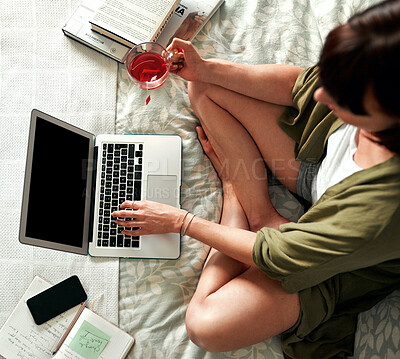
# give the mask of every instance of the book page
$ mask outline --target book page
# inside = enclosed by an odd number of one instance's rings
[[[92,23],[130,42],[135,44],[152,40],[158,28],[170,11],[174,1],[170,0],[106,0],[98,10],[92,21]]]
[[[174,37],[191,41],[197,34],[214,13],[217,10],[224,0],[181,0],[179,4],[175,10],[173,15],[157,40],[158,43],[166,48],[172,41]]]
[[[14,310],[0,331],[0,354],[6,358],[33,359],[44,359],[51,358],[53,350],[73,319],[79,309],[80,305],[73,308],[41,325],[36,325],[27,305],[26,300],[35,295],[50,287],[51,284],[36,276],[35,278]]]
[[[133,338],[118,327],[90,310],[85,308],[62,346],[53,358],[58,359],[114,359],[125,358],[134,342]]]

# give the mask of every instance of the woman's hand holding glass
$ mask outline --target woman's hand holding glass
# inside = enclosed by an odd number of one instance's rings
[[[184,79],[188,81],[200,81],[201,77],[205,70],[205,60],[201,58],[197,51],[194,47],[191,42],[175,38],[169,46],[168,45],[167,51],[174,54],[171,59],[171,63],[170,72],[178,75]]]

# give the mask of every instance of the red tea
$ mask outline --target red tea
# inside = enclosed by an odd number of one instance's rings
[[[142,82],[151,82],[156,81],[162,77],[167,71],[167,65],[163,57],[156,53],[148,52],[137,55],[131,62],[128,67],[128,70],[131,76]]]

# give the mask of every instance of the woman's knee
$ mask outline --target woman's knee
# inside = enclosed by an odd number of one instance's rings
[[[251,267],[241,275],[237,277],[240,283],[236,282],[221,293],[215,292],[205,297],[195,296],[189,305],[186,315],[186,326],[188,335],[192,342],[204,350],[211,352],[222,352],[234,350],[254,344],[272,337],[292,327],[298,319],[300,312],[299,294],[289,294],[284,291],[280,283],[269,278],[256,267]],[[249,294],[251,289],[253,293]]]
[[[224,351],[221,345],[221,339],[217,332],[216,323],[215,318],[212,318],[210,314],[205,310],[202,309],[201,305],[195,305],[191,303],[187,311],[186,316],[186,327],[187,333],[191,341],[196,345],[206,351],[211,352],[219,352]]]

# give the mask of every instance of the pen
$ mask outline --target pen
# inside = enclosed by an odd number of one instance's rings
[[[54,356],[56,353],[60,348],[64,342],[69,333],[75,324],[79,317],[83,311],[87,303],[83,302],[80,307],[78,311],[71,322],[66,331],[55,348],[52,355]]]

